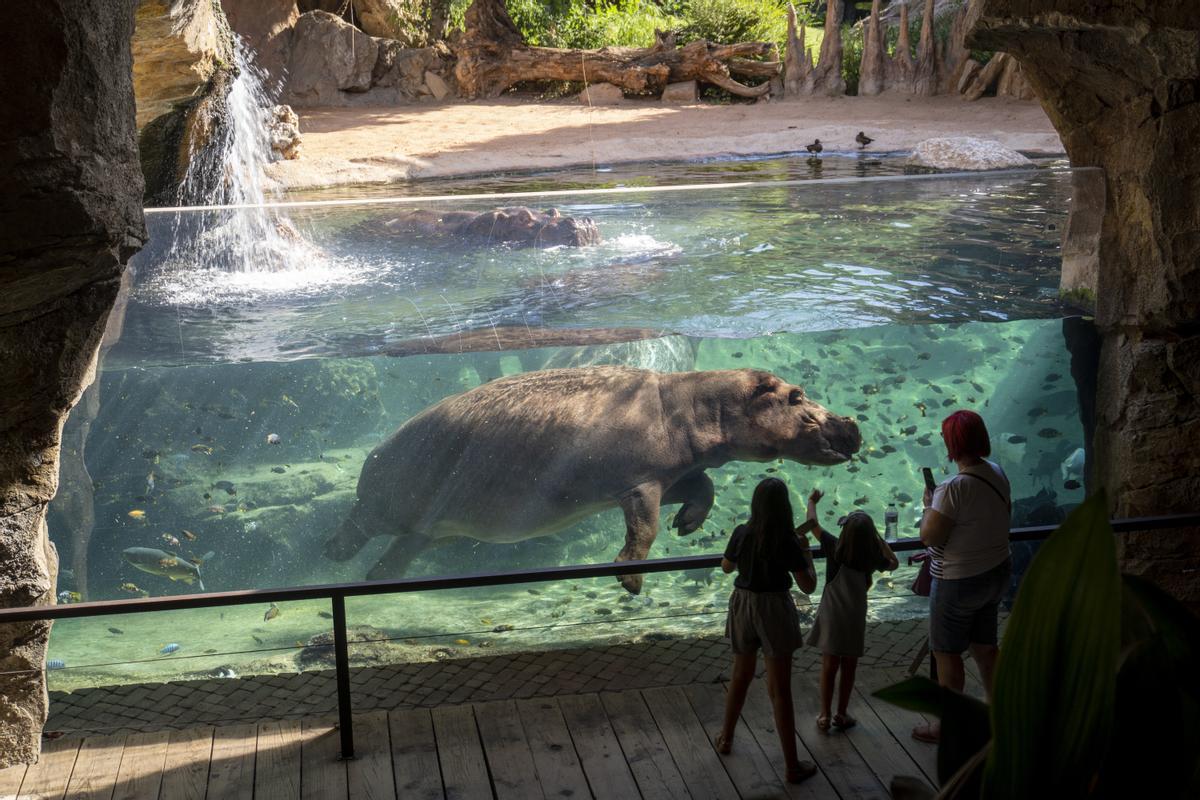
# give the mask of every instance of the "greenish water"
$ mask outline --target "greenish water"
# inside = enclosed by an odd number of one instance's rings
[[[305,234],[309,270],[229,274],[186,259],[198,251],[168,247],[173,231],[211,230],[214,219],[150,217],[153,243],[139,258],[120,338],[107,353],[95,392],[67,424],[61,493],[52,505],[49,527],[66,569],[59,587],[95,599],[187,593],[199,588],[138,570],[121,557],[130,546],[161,549],[171,557],[196,558],[207,591],[361,580],[387,543],[377,539],[344,564],[326,560],[321,549],[352,505],[359,471],[367,453],[410,417],[439,400],[501,376],[556,367],[619,364],[669,371],[759,368],[773,371],[831,410],[858,419],[865,446],[853,460],[835,467],[735,462],[712,471],[717,502],[702,529],[684,538],[663,527],[650,557],[720,553],[730,530],[746,515],[753,486],[768,474],[786,479],[798,499],[815,485],[827,491],[826,523],[857,507],[881,520],[889,502],[898,505],[901,535],[911,534],[919,506],[922,465],[946,474],[939,421],[957,407],[978,409],[993,431],[994,456],[1011,477],[1019,514],[1068,506],[1083,496],[1060,466],[1083,443],[1078,403],[1056,303],[1058,239],[1069,197],[1068,174],[1044,170],[1030,174],[623,198],[620,202],[558,201],[565,213],[593,215],[607,243],[595,247],[524,250],[503,246],[461,247],[370,237],[360,223],[388,211],[376,206],[288,211],[288,219]],[[648,575],[642,596],[629,596],[612,580],[357,599],[348,604],[351,625],[370,642],[354,646],[358,663],[448,658],[517,649],[719,632],[730,583],[723,575]],[[223,667],[240,674],[322,667],[323,602],[284,604],[274,619],[257,606],[59,622],[51,636],[52,688],[208,675]],[[453,539],[419,555],[408,575],[452,574],[613,560],[624,539],[623,516],[616,508],[587,517],[558,534],[505,544]],[[632,342],[481,352],[488,334],[514,327],[571,334],[585,328],[652,328]],[[890,619],[923,613],[923,604],[906,590],[913,569],[904,567],[871,591],[871,618]]]

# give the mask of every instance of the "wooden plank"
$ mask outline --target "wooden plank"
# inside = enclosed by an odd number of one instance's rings
[[[703,728],[692,709],[681,686],[643,690],[642,694],[683,777],[684,783],[695,800],[737,798],[738,793],[711,744]]]
[[[113,800],[157,800],[164,769],[170,734],[165,731],[132,734],[126,739],[113,793]]]
[[[300,720],[285,720],[274,722],[263,722],[258,725],[254,782],[254,800],[299,800],[302,768],[301,753],[302,726]]]
[[[777,775],[772,765],[753,736],[745,735],[739,736],[735,734],[735,742],[732,753],[718,756],[741,797],[768,798],[789,798],[784,778]],[[723,724],[725,693],[724,687],[719,684],[695,684],[685,687],[684,691],[714,750]]]
[[[44,742],[38,763],[28,766],[21,787],[20,800],[59,800],[63,797],[83,739],[71,737]]]
[[[611,724],[605,708],[597,694],[563,696],[559,698],[559,705],[593,796],[599,800],[639,797],[639,784],[635,779],[637,774],[631,762],[627,764],[627,756],[615,725]],[[654,797],[642,788],[642,797]]]
[[[817,685],[806,676],[793,674],[793,696],[797,719],[797,733],[838,794],[844,798],[875,798],[885,800],[891,796],[861,757],[851,741],[837,730],[822,734],[816,727],[815,722],[819,709],[819,697]]]
[[[204,800],[207,790],[208,777],[213,747],[213,727],[201,727],[191,729],[171,731],[169,738],[159,796],[164,800]]]
[[[647,800],[667,800],[671,798],[688,796],[681,774],[641,694],[637,690],[617,693],[607,692],[599,696],[608,717],[605,727],[610,723],[624,757],[627,771],[631,773],[642,796]],[[569,698],[563,697],[560,702],[594,792],[598,789],[597,781],[581,746],[576,723],[567,713]],[[629,793],[606,795],[614,797],[637,795]]]
[[[915,777],[933,789],[933,785],[927,778],[918,763],[913,759],[868,703],[861,700],[861,696],[856,690],[855,694],[860,700],[851,710],[851,714],[859,723],[845,733],[875,775],[886,788],[891,786],[893,778],[902,775]]]
[[[480,703],[474,706],[476,722],[492,779],[492,784],[497,800],[521,800],[525,798],[544,798],[532,756],[514,700]]]
[[[927,781],[936,786],[937,780],[937,745],[921,742],[912,738],[911,732],[914,727],[928,721],[924,716],[898,707],[872,696],[872,692],[899,681],[895,675],[861,675],[855,694],[874,711],[900,745],[904,748],[908,755],[921,769]]]
[[[14,800],[18,794],[29,766],[25,764],[19,764],[0,770],[0,800]]]
[[[346,762],[339,760],[340,733],[333,719],[317,717],[303,719],[301,742],[301,797],[305,800],[337,800],[348,797],[348,784]]]
[[[389,718],[391,752],[394,774],[394,783],[398,797],[417,800],[440,800],[444,796],[439,757],[439,748],[435,740],[433,720],[430,712],[424,708],[400,711],[390,711]]]
[[[747,734],[751,735],[762,750],[780,780],[786,780],[786,769],[774,717],[773,708],[763,682],[762,686],[752,685],[743,708],[741,720],[744,730],[735,734],[734,751],[740,746],[740,740]],[[818,766],[818,773],[799,784],[786,784],[789,797],[804,800],[824,800],[838,796],[821,768],[821,764],[808,750],[803,741],[798,739],[798,758],[812,762]],[[802,720],[797,720],[797,725],[804,724]]]
[[[87,737],[81,745],[64,798],[68,800],[109,800],[112,796],[124,746],[126,734],[107,734]]]
[[[561,797],[588,798],[591,793],[567,726],[556,700],[552,698],[517,700],[517,707],[537,771],[543,794],[547,797]]]
[[[447,800],[489,800],[493,797],[483,749],[480,743],[474,713],[471,706],[436,707],[431,713],[437,744],[437,748]]]
[[[354,716],[355,749],[356,758],[347,763],[348,793],[351,800],[396,800],[396,793],[391,758],[391,748],[387,712],[380,710]]]
[[[213,736],[210,766],[208,776],[208,798],[224,800],[252,800],[254,792],[254,781],[257,740],[258,736],[256,727],[252,722],[241,725],[215,728]]]

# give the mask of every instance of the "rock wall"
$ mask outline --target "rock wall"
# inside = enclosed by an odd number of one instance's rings
[[[286,77],[286,68],[291,40],[292,30],[300,14],[296,0],[222,0],[221,4],[230,27],[242,37],[255,54],[257,63],[276,84]]]
[[[1104,167],[1106,206],[1099,239],[1096,315],[1101,341],[1094,478],[1108,491],[1117,516],[1194,511],[1200,491],[1200,188],[1200,149],[1194,145],[1200,132],[1200,19],[1194,0],[1159,0],[1153,3],[1118,3],[1111,0],[981,0],[972,7],[970,46],[1004,51],[1015,56],[1059,132],[1073,165]],[[1200,530],[1124,535],[1120,542],[1124,569],[1152,578],[1200,612]]]
[[[0,109],[0,159],[8,182],[0,207],[0,362],[5,366],[0,379],[0,607],[53,603],[57,558],[45,532],[45,507],[57,488],[60,432],[66,415],[91,377],[96,351],[128,257],[142,245],[145,236],[140,201],[142,179],[137,159],[131,49],[135,0],[43,0],[37,3],[0,5],[0,83],[6,90]],[[43,668],[49,624],[0,625],[0,767],[37,759],[47,704]]]

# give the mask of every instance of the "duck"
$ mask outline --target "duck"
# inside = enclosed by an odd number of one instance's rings
[[[806,149],[809,153],[816,154],[823,152],[823,145],[819,139],[815,139],[812,144],[806,145]]]
[[[854,140],[859,144],[861,149],[872,143],[874,139],[865,135],[864,131],[859,131]]]

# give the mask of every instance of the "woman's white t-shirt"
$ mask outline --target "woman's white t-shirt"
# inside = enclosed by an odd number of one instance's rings
[[[932,577],[954,580],[979,575],[1003,563],[1009,556],[1009,542],[1011,490],[1007,477],[999,466],[988,460],[962,471],[935,488],[931,507],[955,522],[950,536],[941,547],[929,547]],[[973,473],[977,478],[962,473]]]

